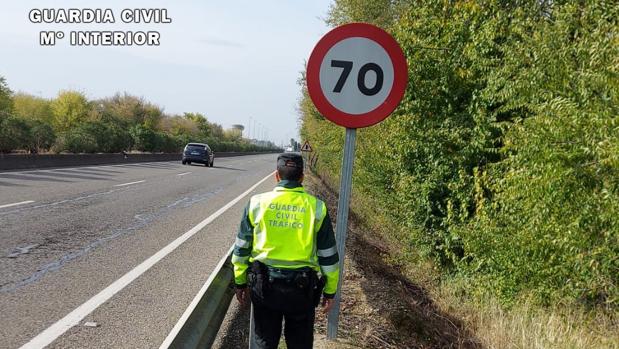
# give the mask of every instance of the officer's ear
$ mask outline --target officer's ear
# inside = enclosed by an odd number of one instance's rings
[[[275,171],[275,178],[278,183],[281,181],[281,178],[278,171]]]

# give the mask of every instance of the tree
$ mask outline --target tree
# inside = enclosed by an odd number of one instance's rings
[[[67,131],[76,126],[80,123],[86,120],[90,108],[89,103],[85,96],[82,92],[66,90],[60,92],[56,98],[52,101],[51,105],[54,121],[54,128],[57,130],[62,132]]]
[[[109,118],[113,118],[126,125],[131,126],[140,124],[153,130],[158,129],[161,121],[164,117],[163,110],[157,106],[144,100],[143,98],[131,95],[126,92],[122,94],[118,93],[112,97],[103,99],[96,103],[99,107],[100,113]]]
[[[202,138],[207,138],[211,136],[212,132],[212,125],[203,114],[199,113],[184,113],[184,118],[191,120],[196,123],[200,134],[199,136]]]
[[[210,123],[211,131],[211,137],[214,138],[222,140],[224,137],[223,128],[220,124],[214,123]]]
[[[143,123],[145,127],[149,128],[154,130],[159,129],[161,121],[165,116],[161,108],[153,104],[149,103],[145,103],[143,107],[144,109],[144,118]]]
[[[38,120],[51,125],[54,119],[54,115],[52,111],[50,100],[24,93],[18,93],[13,96],[13,110],[15,115],[27,120]]]
[[[357,22],[362,22],[371,23],[383,27],[389,26],[398,12],[397,10],[398,6],[402,1],[386,0],[336,0],[330,6],[327,23],[333,26],[341,25],[346,23]]]
[[[0,76],[0,113],[10,113],[12,109],[12,92],[8,86],[5,78]]]
[[[233,142],[237,142],[241,141],[242,137],[241,133],[236,129],[229,129],[224,131],[224,140]]]
[[[176,136],[186,136],[190,138],[199,138],[199,134],[198,127],[197,123],[193,120],[185,117],[186,116],[174,115],[176,116],[168,117],[164,118],[161,122],[161,130],[171,135]]]

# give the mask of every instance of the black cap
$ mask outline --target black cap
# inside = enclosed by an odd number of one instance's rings
[[[277,168],[284,167],[294,167],[298,168],[303,169],[303,160],[302,156],[296,153],[283,153],[278,156],[277,161]]]

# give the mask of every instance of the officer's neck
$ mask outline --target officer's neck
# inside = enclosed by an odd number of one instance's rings
[[[294,188],[302,186],[301,182],[293,180],[282,179],[278,182],[277,186],[279,187],[290,188]]]

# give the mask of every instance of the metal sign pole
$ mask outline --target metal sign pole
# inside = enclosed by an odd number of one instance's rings
[[[302,154],[304,169],[304,172],[307,171],[308,167],[307,160],[306,152],[302,152],[301,154]]]
[[[341,175],[338,206],[336,222],[336,236],[339,258],[339,264],[340,274],[334,306],[330,312],[328,317],[327,338],[332,340],[337,337],[339,318],[341,292],[341,288],[344,278],[345,243],[346,243],[348,215],[349,211],[349,202],[352,185],[352,174],[355,152],[356,128],[346,128],[346,133]]]

